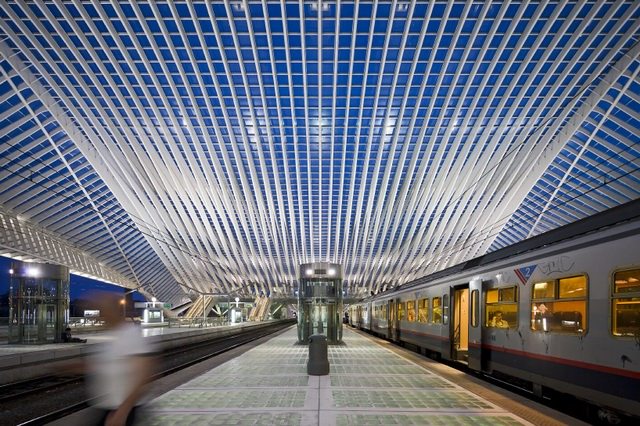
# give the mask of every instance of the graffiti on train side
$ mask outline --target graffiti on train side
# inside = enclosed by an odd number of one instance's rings
[[[546,275],[550,275],[553,273],[560,273],[568,271],[574,266],[575,262],[571,257],[567,256],[560,256],[547,262],[543,262],[539,264],[540,271]]]

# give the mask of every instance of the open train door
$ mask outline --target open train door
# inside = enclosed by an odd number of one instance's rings
[[[468,362],[469,368],[477,371],[481,371],[482,361],[482,329],[481,325],[482,319],[481,305],[482,289],[482,279],[473,279],[469,284],[470,299],[469,308],[470,309],[469,322]]]
[[[452,320],[451,325],[452,337],[451,341],[452,345],[451,352],[453,361],[467,361],[468,357],[469,329],[470,316],[469,313],[469,285],[466,284],[453,287]]]

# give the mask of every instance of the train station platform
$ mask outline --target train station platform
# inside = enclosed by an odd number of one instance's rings
[[[47,374],[59,363],[64,363],[74,358],[88,355],[102,349],[102,344],[110,340],[110,330],[105,329],[84,333],[74,330],[74,337],[86,339],[87,343],[56,343],[37,345],[7,344],[6,340],[0,343],[0,385],[27,380]],[[196,343],[205,340],[227,336],[254,328],[258,328],[272,323],[272,320],[263,322],[248,322],[230,325],[197,328],[141,327],[140,332],[142,338],[148,339],[152,347],[158,352],[173,348]]]
[[[427,424],[450,425],[581,424],[576,420],[443,365],[348,328],[344,330],[343,344],[329,347],[330,374],[326,376],[308,376],[307,371],[308,347],[296,343],[296,328],[292,328],[286,332],[150,401],[145,410],[145,424],[160,425],[196,424],[201,425],[263,424],[284,425],[420,425]]]

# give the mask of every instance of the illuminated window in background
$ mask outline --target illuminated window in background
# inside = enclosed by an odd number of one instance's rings
[[[584,334],[587,329],[587,279],[584,275],[543,282],[534,283],[531,310],[531,329],[535,331],[546,331]]]
[[[479,294],[478,290],[473,290],[472,292],[471,305],[471,322],[472,327],[477,327],[478,325],[478,294]]]
[[[533,295],[533,299],[553,299],[555,296],[555,281],[548,281],[546,282],[534,283]]]
[[[421,322],[426,323],[428,320],[428,305],[429,299],[425,298],[426,299],[420,299],[418,302],[418,321]]]
[[[404,320],[404,303],[402,302],[398,302],[397,305],[397,317],[398,321],[400,321]]]
[[[441,297],[434,297],[432,300],[433,311],[432,312],[432,317],[431,322],[435,324],[441,324],[442,322],[442,301]]]
[[[640,337],[640,269],[622,271],[614,273],[614,281],[612,299],[612,333],[616,336],[631,336]]]
[[[485,315],[484,324],[486,327],[505,328],[516,328],[518,323],[518,319],[517,286],[508,286],[510,287],[491,289],[486,291],[485,296]]]
[[[442,300],[442,307],[443,317],[442,315],[443,320],[443,324],[448,324],[449,314],[449,294],[444,294]]]
[[[415,300],[411,300],[406,302],[407,310],[407,321],[411,322],[415,322],[416,319],[415,314]]]

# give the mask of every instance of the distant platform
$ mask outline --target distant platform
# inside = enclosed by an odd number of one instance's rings
[[[0,342],[0,385],[35,378],[49,373],[56,364],[65,362],[73,358],[83,356],[100,350],[101,344],[109,340],[109,330],[93,331],[89,333],[81,333],[79,329],[74,329],[72,336],[88,340],[86,343],[53,343],[36,345],[32,344],[8,344],[6,339]],[[198,342],[216,337],[226,336],[243,330],[268,324],[275,321],[267,321],[263,322],[249,322],[212,327],[196,328],[140,327],[141,338],[149,339],[150,344],[159,351],[169,348]]]

